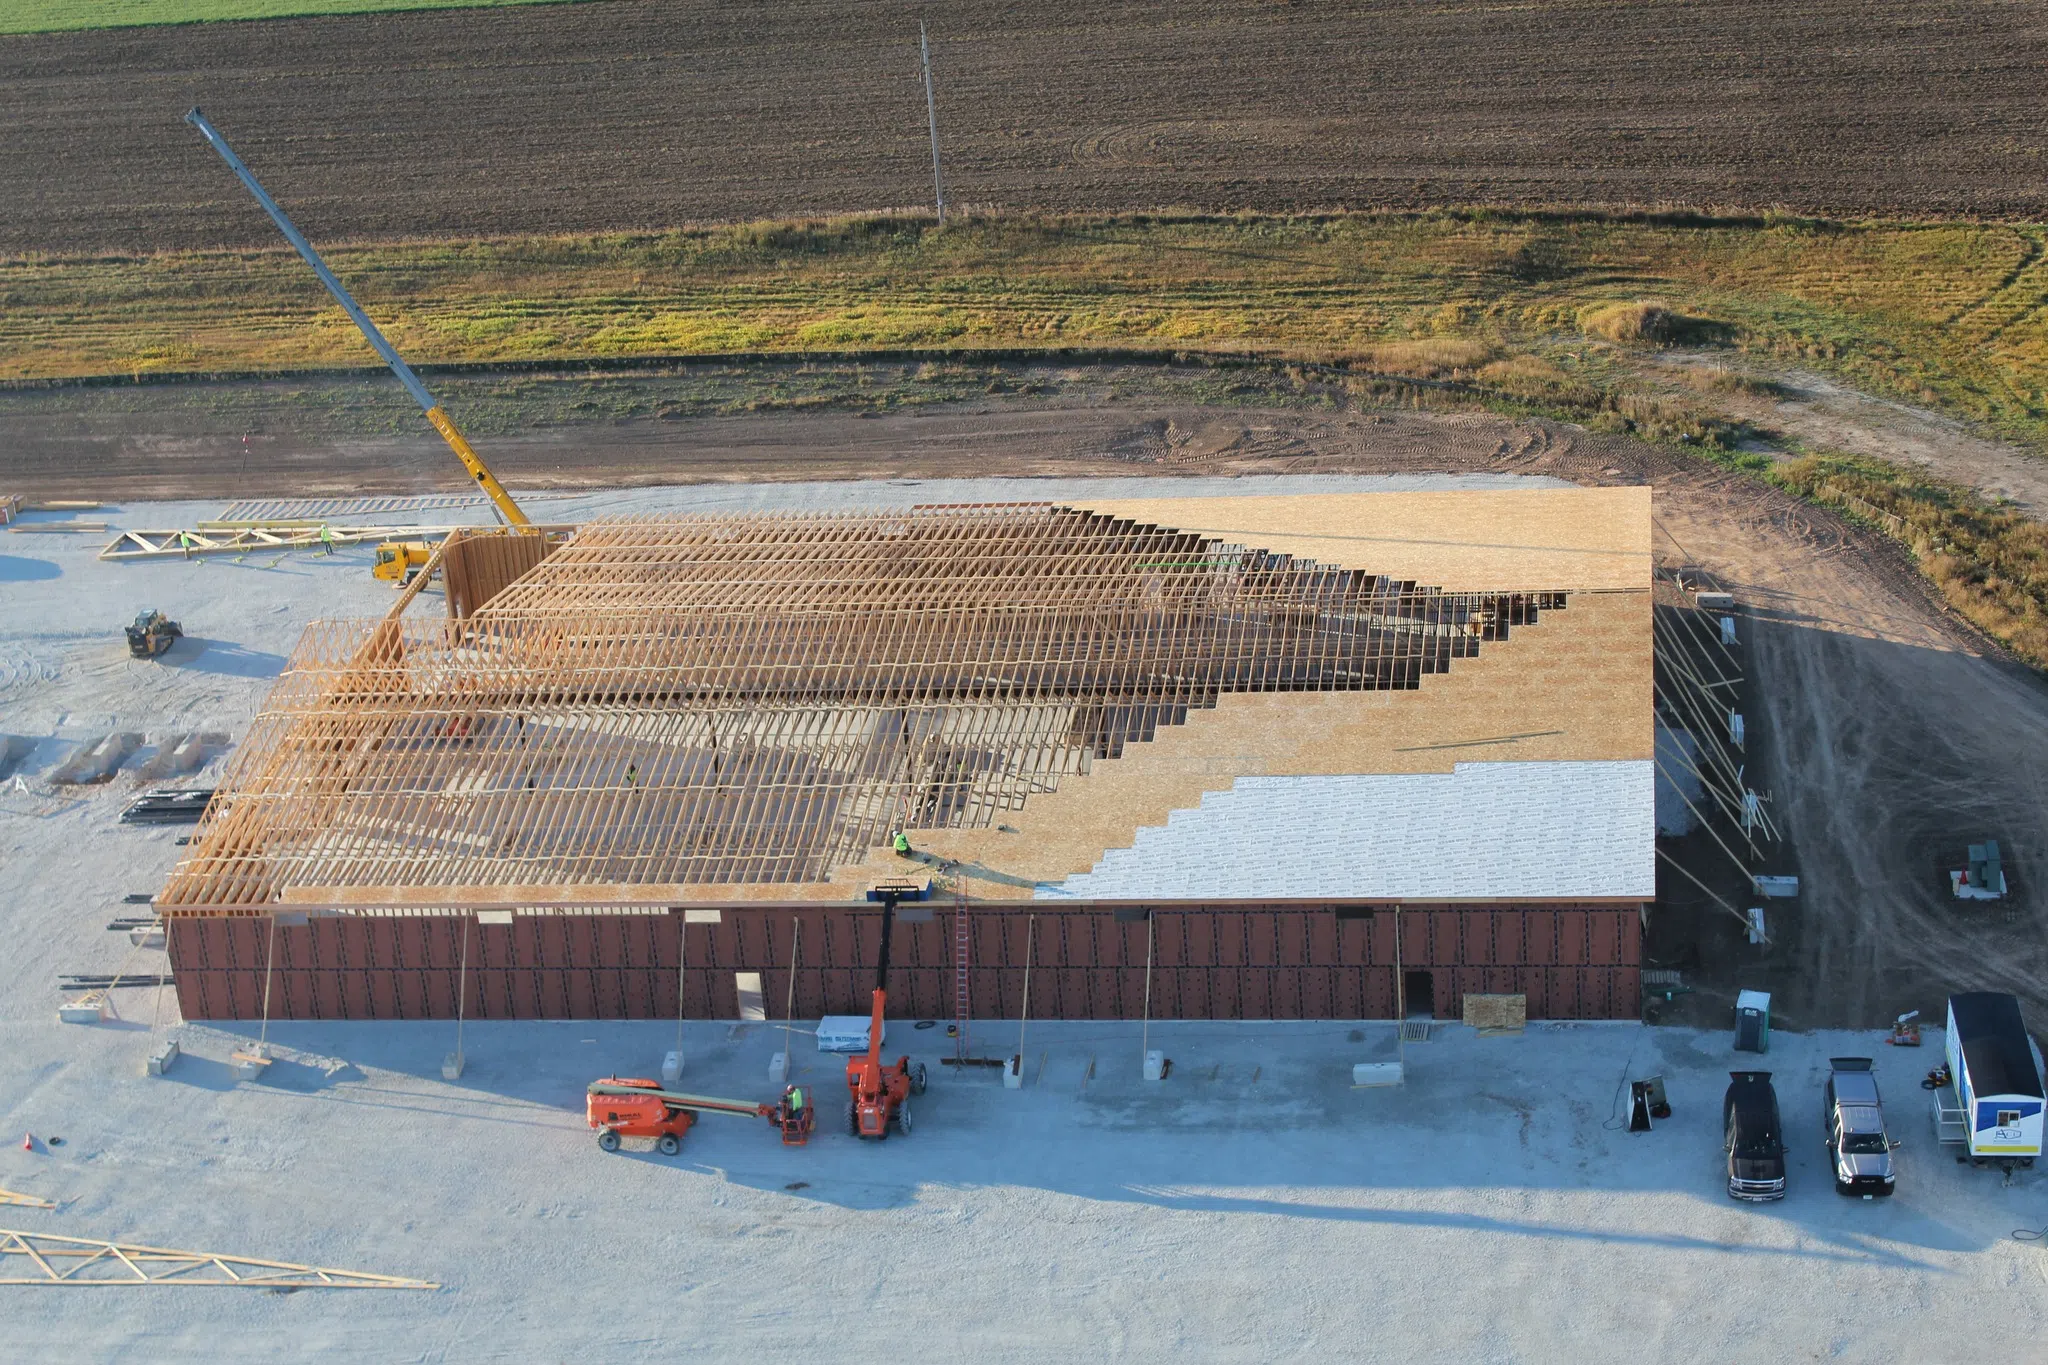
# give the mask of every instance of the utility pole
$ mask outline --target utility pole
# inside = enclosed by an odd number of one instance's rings
[[[927,101],[937,216],[939,223],[943,224],[945,208],[938,130],[931,63],[925,22],[920,19],[920,44],[924,85]]]

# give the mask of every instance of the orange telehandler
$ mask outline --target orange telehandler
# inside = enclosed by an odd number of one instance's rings
[[[848,1103],[847,1116],[849,1133],[857,1138],[887,1139],[891,1125],[907,1137],[912,1127],[908,1097],[926,1092],[926,1066],[921,1062],[913,1066],[907,1056],[900,1056],[893,1064],[884,1065],[881,1058],[891,938],[898,900],[923,896],[922,889],[882,887],[869,891],[869,899],[882,901],[883,911],[877,980],[873,993],[867,1052],[847,1062]]]

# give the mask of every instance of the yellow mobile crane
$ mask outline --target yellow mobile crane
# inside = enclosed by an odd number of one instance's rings
[[[512,528],[530,528],[529,519],[486,466],[444,410],[281,209],[196,106],[185,116],[234,172],[409,392],[492,504],[502,524]],[[431,547],[419,542],[387,542],[378,546],[373,576],[393,582],[404,582],[430,559]]]

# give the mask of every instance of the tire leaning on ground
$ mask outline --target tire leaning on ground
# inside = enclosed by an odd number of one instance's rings
[[[609,1129],[600,1130],[598,1138],[598,1144],[603,1151],[610,1152],[617,1152],[621,1144],[620,1137],[616,1131]]]

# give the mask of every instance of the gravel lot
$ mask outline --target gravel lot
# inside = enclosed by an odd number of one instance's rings
[[[1772,1054],[1792,1141],[1791,1197],[1763,1208],[1734,1205],[1720,1192],[1717,1101],[1735,1057],[1721,1029],[1533,1026],[1523,1037],[1482,1039],[1455,1025],[1411,1050],[1403,1089],[1352,1091],[1347,1067],[1386,1045],[1370,1025],[1194,1024],[1154,1028],[1176,1065],[1164,1084],[1141,1081],[1134,1025],[1032,1025],[1024,1092],[940,1068],[911,1138],[865,1148],[833,1128],[792,1152],[753,1122],[708,1118],[676,1159],[600,1153],[580,1121],[581,1086],[601,1074],[653,1072],[675,1033],[660,1024],[501,1024],[469,1028],[462,1081],[438,1079],[451,1025],[287,1025],[270,1030],[284,1057],[261,1084],[235,1084],[224,1059],[254,1032],[181,1025],[151,989],[119,991],[120,1018],[91,1028],[54,1022],[60,972],[157,969],[103,926],[171,867],[177,830],[123,828],[115,819],[135,780],[45,795],[39,777],[86,734],[243,728],[310,614],[376,612],[391,595],[367,576],[367,552],[126,567],[98,564],[87,537],[8,536],[0,560],[0,730],[39,737],[26,792],[0,791],[0,1132],[66,1139],[34,1153],[0,1147],[0,1185],[63,1201],[59,1210],[6,1209],[4,1226],[294,1260],[438,1281],[434,1294],[0,1288],[11,1350],[25,1358],[278,1359],[669,1359],[836,1349],[880,1319],[903,1359],[1267,1359],[1304,1349],[1369,1361],[1956,1359],[2019,1350],[2041,1333],[2048,1253],[2008,1234],[2048,1223],[2048,1168],[2005,1184],[1936,1150],[1917,1079],[1939,1051],[1893,1052],[1868,1032],[1779,1032]],[[1914,892],[1830,871],[1879,857],[1895,829],[1853,819],[1926,779],[1837,736],[1869,722],[1811,695],[1847,663],[1868,709],[1944,679],[1980,705],[2037,706],[2037,692],[1965,648],[1834,532],[1678,479],[1664,513],[1684,543],[1747,571],[1770,616],[1759,676],[1778,680],[1783,772],[1814,744],[1831,751],[1830,786],[1786,810],[1806,875],[1831,883],[1778,953],[1728,965],[1784,992],[1792,1024],[1892,1008],[1885,971],[1923,961],[1931,934],[1945,935],[1926,980],[1963,984],[1973,929],[1930,919]],[[1903,1148],[1900,1195],[1872,1205],[1834,1195],[1819,1152],[1818,1082],[1834,1054],[1875,1054]],[[1015,484],[723,485],[533,501],[542,518],[659,506],[1016,497]],[[763,1097],[778,1030],[691,1022],[689,1085],[708,1092]],[[1618,1130],[1617,1082],[1654,1072],[1666,1075],[1678,1113],[1647,1137]],[[129,661],[117,628],[145,603],[183,619],[189,638],[164,664]],[[133,505],[108,514],[123,525],[181,525],[218,511],[211,503]],[[154,1036],[178,1028],[189,1054],[165,1080],[141,1075]],[[897,1021],[891,1041],[936,1062],[946,1040]],[[1980,965],[1995,980],[2037,952],[2030,918],[2007,956]],[[983,1023],[976,1041],[992,1054],[1013,1048],[1014,1024]],[[805,1076],[831,1093],[835,1064],[799,1047]],[[1991,755],[1954,750],[1952,761],[1988,771]],[[1251,478],[1175,489],[1261,490]]]

